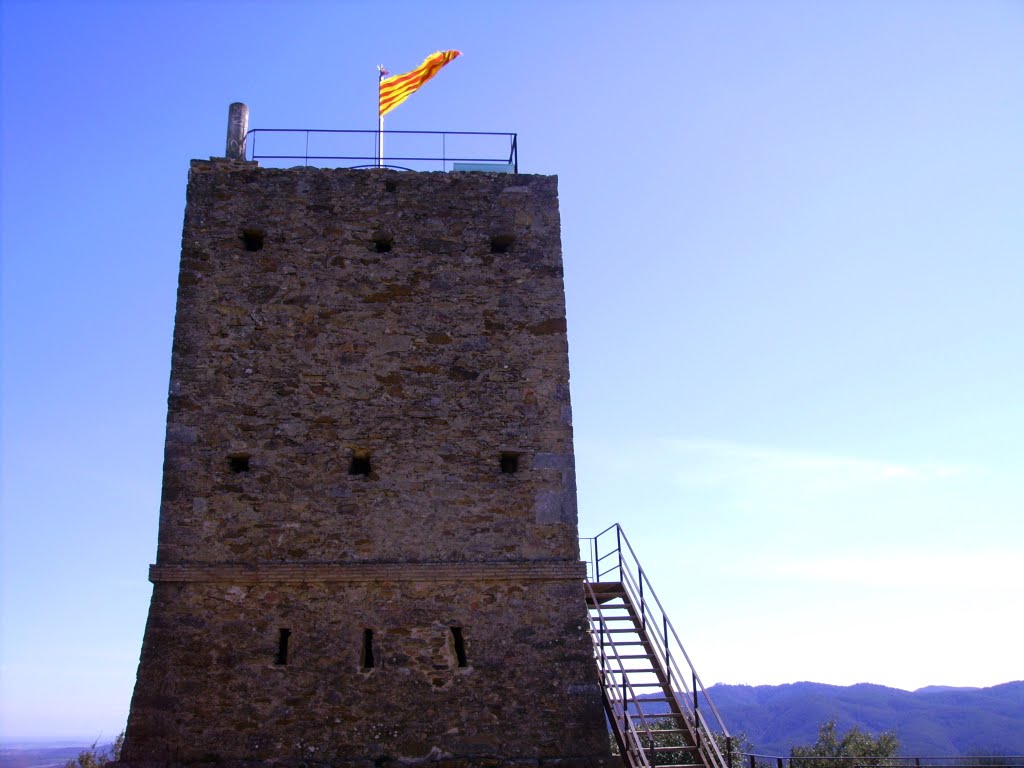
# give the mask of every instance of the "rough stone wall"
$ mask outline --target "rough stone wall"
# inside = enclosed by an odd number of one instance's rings
[[[542,176],[302,169],[273,170],[235,161],[192,162],[180,270],[155,586],[123,754],[126,764],[392,765],[439,761],[451,765],[597,765],[607,758],[607,741],[581,592],[556,179]],[[375,663],[365,666],[368,643]]]
[[[577,544],[564,301],[555,177],[301,169],[277,170],[195,161],[189,186],[174,346],[158,560],[246,562],[252,560],[478,560],[576,557]],[[371,475],[349,475],[351,458],[356,451],[369,454]],[[500,453],[520,453],[516,474],[500,472]],[[262,249],[247,252],[242,235],[245,230],[263,232]],[[248,456],[249,471],[233,473],[228,464],[232,456]],[[492,253],[493,238],[508,243],[506,254]],[[418,535],[396,535],[397,530],[414,528]]]
[[[141,744],[126,758],[133,761],[222,762],[239,758],[289,764],[382,765],[456,758],[469,764],[488,759],[530,765],[551,757],[576,757],[579,765],[596,764],[585,759],[607,750],[603,713],[593,685],[593,654],[579,620],[566,617],[552,624],[567,602],[580,600],[577,582],[477,582],[447,583],[382,581],[339,585],[157,584],[143,661],[158,670],[152,699],[136,696],[133,737]],[[276,664],[281,627],[291,630],[287,664]],[[363,666],[364,629],[373,628],[373,668]],[[463,632],[466,666],[459,667],[451,627]]]

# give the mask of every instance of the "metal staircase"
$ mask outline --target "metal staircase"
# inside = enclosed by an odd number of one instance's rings
[[[679,768],[732,768],[732,741],[620,526],[615,524],[595,537],[581,540],[581,548],[588,559],[588,579],[584,587],[606,711],[620,755],[628,768],[659,766]]]

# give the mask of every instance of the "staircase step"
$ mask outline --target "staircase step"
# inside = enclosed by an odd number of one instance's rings
[[[631,700],[630,704],[643,704],[655,702],[673,702],[675,699],[664,697],[650,697],[646,696],[642,699]],[[651,715],[644,714],[649,718]],[[659,713],[662,714],[672,714],[670,713]]]
[[[647,731],[643,731],[644,733],[663,734],[687,734],[690,732],[685,729],[667,729],[658,728]],[[697,746],[685,746],[681,745],[675,748],[681,749],[696,750]],[[649,714],[646,718],[650,719]]]
[[[705,768],[703,764],[698,762],[698,763],[667,764],[658,764],[658,768]],[[649,755],[651,751],[649,747],[640,749],[636,748],[629,750],[631,753],[642,752]]]
[[[645,653],[604,653],[604,658],[651,658]]]
[[[642,701],[648,701],[648,694],[642,692],[653,688],[653,686],[647,685],[640,685],[634,684],[627,687],[627,691],[631,691],[635,692],[635,696],[631,698],[631,703],[636,703],[637,697],[643,696]],[[622,687],[620,684],[620,691]]]
[[[633,661],[646,660],[651,668],[658,668],[653,659],[647,654],[635,652],[633,653],[614,653],[611,651],[626,650],[631,649],[622,649],[618,647],[608,647],[603,654],[599,650],[596,655],[599,659],[602,657],[607,660],[612,661],[619,659],[623,659]],[[638,651],[641,650],[638,646],[630,650]]]
[[[664,689],[666,687],[659,683],[627,683],[626,688],[660,688]],[[649,699],[644,698],[645,701]],[[631,669],[630,672],[634,672]]]
[[[604,670],[606,674],[625,675],[630,677],[639,676],[649,680],[651,675],[657,676],[659,681],[661,680],[660,671],[656,666],[651,665],[646,657],[627,659],[630,664],[637,664],[645,660],[649,663],[643,666],[627,666],[625,662],[621,663],[615,667],[610,664],[606,664]],[[615,657],[607,657],[606,662],[613,662],[617,660]]]
[[[690,732],[680,729],[671,729],[649,728],[640,723],[636,723],[636,732],[644,736],[659,735],[686,735]],[[694,750],[698,749],[696,746],[687,744],[686,746],[681,744],[672,748],[684,750]]]
[[[625,591],[621,582],[607,582],[603,583],[590,583],[585,593],[587,601],[590,605],[595,602],[600,603],[615,599],[620,599],[625,597]]]

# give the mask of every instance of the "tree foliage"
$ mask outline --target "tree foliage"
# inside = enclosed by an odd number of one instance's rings
[[[102,768],[107,762],[119,760],[124,738],[123,730],[115,739],[113,744],[103,747],[98,747],[98,742],[94,742],[90,748],[79,753],[77,759],[67,761],[64,768]]]
[[[794,746],[791,751],[790,765],[794,768],[844,768],[853,764],[858,768],[891,765],[887,759],[896,757],[899,750],[899,740],[894,732],[886,731],[875,737],[855,726],[840,736],[837,732],[837,723],[834,718],[820,725],[817,742],[810,746]]]

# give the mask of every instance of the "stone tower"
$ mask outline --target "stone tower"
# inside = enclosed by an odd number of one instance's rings
[[[298,168],[283,170],[228,159],[192,162],[188,187],[174,337],[157,561],[150,571],[154,589],[122,758],[127,765],[439,766],[597,766],[607,761],[608,745],[581,584],[585,574],[578,553],[565,317],[556,177],[532,175]]]

